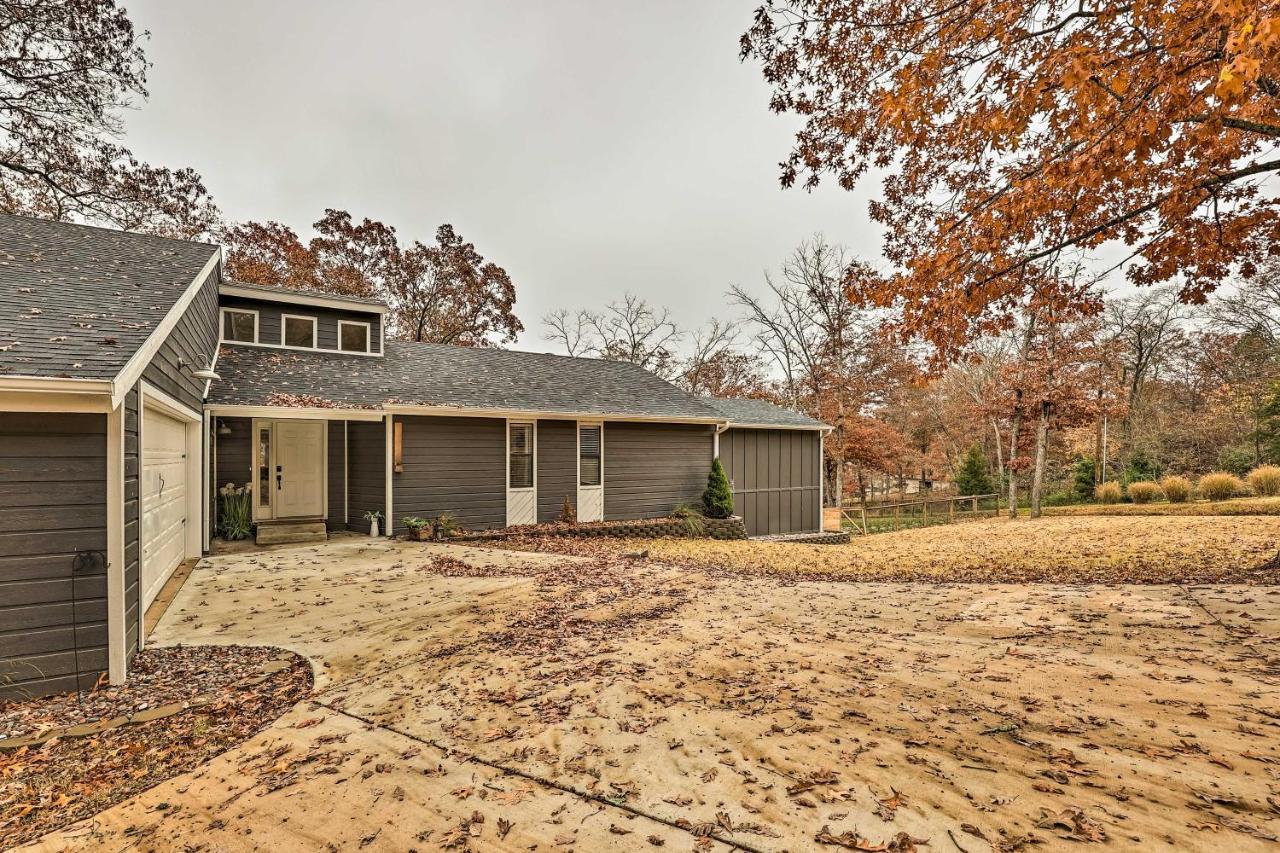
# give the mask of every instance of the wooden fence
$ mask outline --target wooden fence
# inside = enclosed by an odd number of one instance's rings
[[[999,494],[976,495],[978,496],[924,498],[920,500],[878,504],[854,504],[841,507],[842,524],[863,535],[878,532],[928,526],[982,518],[999,517],[1001,509],[1001,498]]]

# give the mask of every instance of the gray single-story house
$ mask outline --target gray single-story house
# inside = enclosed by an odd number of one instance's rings
[[[218,527],[217,490],[229,483],[250,490],[253,522],[286,538],[337,529],[368,530],[365,513],[381,512],[386,534],[402,533],[401,518],[452,515],[466,528],[483,529],[556,521],[567,499],[580,521],[661,517],[700,498],[712,458],[720,456],[732,481],[736,507],[751,534],[820,531],[822,423],[763,402],[697,398],[631,364],[533,353],[385,340],[386,305],[373,301],[224,281],[221,249],[212,245],[15,216],[0,216],[0,698],[31,696],[90,686],[104,674],[118,684],[144,640],[143,614],[179,564],[206,553]]]

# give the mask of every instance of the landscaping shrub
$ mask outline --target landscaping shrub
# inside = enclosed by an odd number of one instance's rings
[[[1130,500],[1136,504],[1145,504],[1149,503],[1157,497],[1160,491],[1159,487],[1156,483],[1149,481],[1137,481],[1129,484],[1127,488],[1127,494]]]
[[[1094,493],[1095,499],[1104,504],[1113,504],[1117,503],[1121,500],[1122,494],[1120,485],[1113,481],[1097,485]]]
[[[1254,458],[1252,453],[1244,449],[1236,447],[1230,447],[1220,450],[1218,463],[1221,470],[1239,477],[1243,477],[1253,465]]]
[[[1075,491],[1056,491],[1045,496],[1042,500],[1042,505],[1048,507],[1059,507],[1075,505],[1080,502],[1080,498]],[[1090,482],[1090,488],[1089,497],[1092,497],[1093,484]]]
[[[711,518],[727,518],[733,514],[733,499],[730,485],[720,460],[717,456],[713,461],[702,498],[704,515]]]
[[[1201,496],[1210,500],[1225,500],[1243,492],[1245,487],[1240,478],[1233,474],[1225,471],[1207,474],[1201,477],[1197,485],[1197,489]]]
[[[576,507],[568,495],[564,495],[561,511],[558,519],[560,523],[570,525],[577,525]]]
[[[237,487],[232,483],[228,483],[219,490],[219,501],[220,505],[219,520],[223,538],[229,541],[243,540],[249,537],[252,527],[251,512],[251,496],[248,487]]]
[[[1160,480],[1160,487],[1169,503],[1185,503],[1189,498],[1192,491],[1192,482],[1183,476],[1170,475]]]
[[[971,446],[956,474],[955,485],[957,496],[967,496],[992,494],[995,488],[989,473],[988,461],[979,446],[975,444]]]
[[[1261,465],[1248,474],[1247,481],[1257,495],[1262,496],[1273,496],[1280,495],[1280,466],[1270,465]]]
[[[1073,467],[1073,479],[1072,483],[1074,491],[1079,500],[1088,501],[1093,499],[1096,481],[1096,470],[1095,461],[1091,458],[1085,457],[1078,460]]]
[[[1131,455],[1125,470],[1125,478],[1127,482],[1153,481],[1159,479],[1162,472],[1159,464],[1154,460],[1142,449],[1135,449]]]

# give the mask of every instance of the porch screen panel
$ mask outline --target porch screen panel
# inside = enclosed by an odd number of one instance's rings
[[[533,423],[512,423],[509,427],[509,488],[516,489],[533,488]]]
[[[601,426],[585,426],[580,428],[579,442],[580,464],[580,486],[597,486],[601,484]]]

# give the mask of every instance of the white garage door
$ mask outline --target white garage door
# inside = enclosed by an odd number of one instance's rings
[[[183,561],[185,555],[187,496],[185,446],[186,427],[184,423],[154,410],[145,409],[142,436],[143,463],[140,485],[140,513],[141,581],[144,610],[152,602],[176,567]]]

